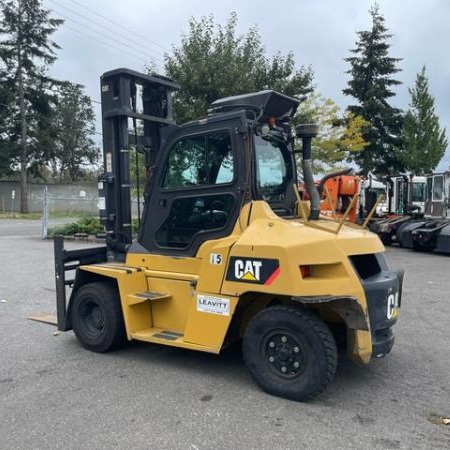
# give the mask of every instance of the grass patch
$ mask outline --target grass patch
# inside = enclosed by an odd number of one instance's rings
[[[26,214],[11,212],[0,212],[0,219],[9,219],[34,220],[41,219],[42,215],[42,213],[26,213]]]
[[[98,217],[97,213],[83,213],[76,211],[56,211],[50,213],[49,216],[50,219],[73,218],[73,219]],[[9,219],[32,220],[42,220],[42,212],[23,213],[13,212],[0,212],[0,219]]]

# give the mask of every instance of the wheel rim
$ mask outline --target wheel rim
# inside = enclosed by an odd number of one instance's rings
[[[292,334],[286,330],[277,330],[267,334],[263,340],[261,349],[263,358],[267,366],[271,372],[280,377],[287,379],[293,379],[298,377],[305,371],[307,364],[307,354],[303,344]]]
[[[104,312],[100,305],[96,302],[91,300],[86,300],[83,304],[81,308],[81,319],[80,323],[81,327],[81,331],[86,335],[92,338],[97,338],[101,336],[104,332],[106,327],[105,322],[105,317]]]

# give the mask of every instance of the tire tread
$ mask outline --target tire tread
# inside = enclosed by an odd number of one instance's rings
[[[77,331],[76,322],[77,321],[76,317],[72,317],[72,320],[74,331],[81,345],[89,350],[96,352],[103,353],[113,350],[123,345],[125,338],[125,328],[119,295],[115,286],[107,282],[92,282],[83,286],[75,293],[74,300],[74,307],[71,312],[76,311],[77,302],[79,298],[86,293],[93,293],[104,300],[106,299],[105,306],[110,309],[109,313],[112,313],[114,318],[114,324],[112,336],[109,336],[108,340],[102,343],[92,345],[84,341]]]
[[[283,395],[284,397],[300,401],[307,401],[320,394],[324,391],[336,372],[338,360],[338,355],[336,343],[330,330],[326,324],[319,318],[311,312],[303,309],[284,305],[277,305],[265,309],[256,315],[249,324],[247,329],[253,326],[252,322],[263,314],[266,314],[269,309],[271,314],[285,314],[299,318],[299,322],[304,321],[309,325],[320,338],[323,344],[325,353],[326,367],[325,373],[321,383],[315,390],[306,394],[294,395]],[[251,358],[251,354],[254,350],[249,345],[245,345],[246,338],[244,335],[243,355],[247,365],[252,372],[252,368],[247,363]],[[263,383],[260,379],[256,379],[253,373],[252,375],[260,386],[267,392],[272,393],[269,383]]]

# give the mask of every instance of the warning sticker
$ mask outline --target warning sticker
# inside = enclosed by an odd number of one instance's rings
[[[106,172],[112,172],[112,156],[111,152],[106,152]]]
[[[204,295],[197,295],[197,311],[221,315],[230,316],[230,300],[226,298],[217,297]]]
[[[101,210],[105,210],[106,208],[106,202],[105,197],[99,197],[98,200],[98,209]]]

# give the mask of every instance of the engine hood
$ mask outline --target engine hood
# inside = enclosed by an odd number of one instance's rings
[[[337,258],[341,259],[343,255],[379,253],[384,251],[384,247],[377,235],[367,229],[363,229],[352,224],[344,224],[337,233],[339,222],[327,219],[308,222],[304,222],[297,219],[283,219],[276,215],[265,202],[254,202],[246,228],[236,242],[235,247],[243,246],[248,247],[257,246],[262,253],[266,249],[275,247],[283,251],[294,252],[297,256],[304,255],[309,261],[320,262],[326,262]]]

